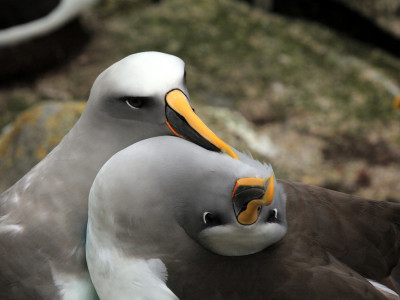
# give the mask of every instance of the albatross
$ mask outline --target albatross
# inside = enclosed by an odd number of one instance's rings
[[[177,137],[155,137],[135,144],[115,154],[102,168],[96,177],[90,192],[86,255],[91,278],[101,300],[152,299],[327,299],[399,299],[397,293],[381,284],[394,268],[400,256],[400,206],[392,203],[377,202],[295,182],[276,180],[271,166],[257,161],[238,152],[240,160],[236,160],[223,153],[212,152]]]
[[[80,119],[54,150],[22,178],[0,196],[0,299],[19,300],[23,299],[80,300],[96,299],[85,261],[85,240],[89,191],[96,174],[104,163],[116,152],[136,142],[153,136],[178,135],[209,150],[226,153],[236,160],[236,156],[232,149],[217,137],[196,115],[192,109],[188,96],[185,80],[185,66],[182,60],[174,56],[156,52],[145,52],[129,56],[116,63],[100,74],[93,84],[87,104]]]

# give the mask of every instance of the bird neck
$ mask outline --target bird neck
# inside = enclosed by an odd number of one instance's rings
[[[97,292],[101,299],[108,300],[120,299],[123,300],[133,299],[154,299],[179,300],[166,285],[167,275],[167,270],[163,262],[159,259],[148,259],[123,253],[123,250],[118,248],[119,244],[115,240],[110,232],[105,232],[98,228],[94,218],[89,216],[87,235],[86,254],[88,267],[91,278]]]
[[[138,139],[135,133],[138,126],[130,126],[126,124],[119,124],[110,120],[104,120],[104,118],[91,118],[94,120],[88,120],[84,113],[78,122],[62,140],[56,148],[42,161],[46,163],[47,171],[59,174],[64,182],[78,184],[85,183],[86,200],[91,185],[97,173],[105,162],[115,153],[131,144],[135,143]],[[127,127],[131,129],[127,137]]]

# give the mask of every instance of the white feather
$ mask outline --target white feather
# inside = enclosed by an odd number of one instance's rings
[[[199,234],[199,239],[205,247],[218,254],[228,256],[238,256],[252,254],[258,252],[279,241],[286,233],[286,228],[280,224],[274,223],[266,223],[264,224],[256,224],[247,226],[243,226],[236,224],[232,224],[212,227],[204,230]]]
[[[84,300],[97,299],[96,293],[91,282],[90,277],[88,273],[78,275],[74,274],[70,274],[57,271],[51,264],[51,269],[54,283],[59,289],[61,300]]]
[[[166,286],[167,274],[167,269],[163,262],[157,258],[147,260],[125,255],[108,243],[106,238],[96,238],[96,233],[92,229],[89,222],[88,229],[87,252],[87,259],[89,271],[94,285],[101,300],[129,300],[133,299],[138,300],[169,300],[178,299],[170,289]]]
[[[370,279],[367,279],[375,288],[379,290],[390,294],[398,297],[400,296],[394,291],[386,286],[375,281]]]

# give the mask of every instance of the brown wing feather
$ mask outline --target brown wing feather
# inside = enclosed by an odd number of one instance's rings
[[[306,236],[314,240],[339,260],[365,277],[379,281],[390,275],[400,258],[400,205],[394,203],[373,201],[317,187],[294,182],[280,180],[287,194],[287,217],[289,226],[288,239],[293,238],[297,235]]]

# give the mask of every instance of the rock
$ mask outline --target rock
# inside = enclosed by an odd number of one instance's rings
[[[64,136],[76,122],[84,108],[85,103],[75,102],[48,102],[34,106],[21,114],[13,123],[5,127],[0,137],[0,191],[3,191],[12,185],[28,171],[48,154],[61,140]]]

